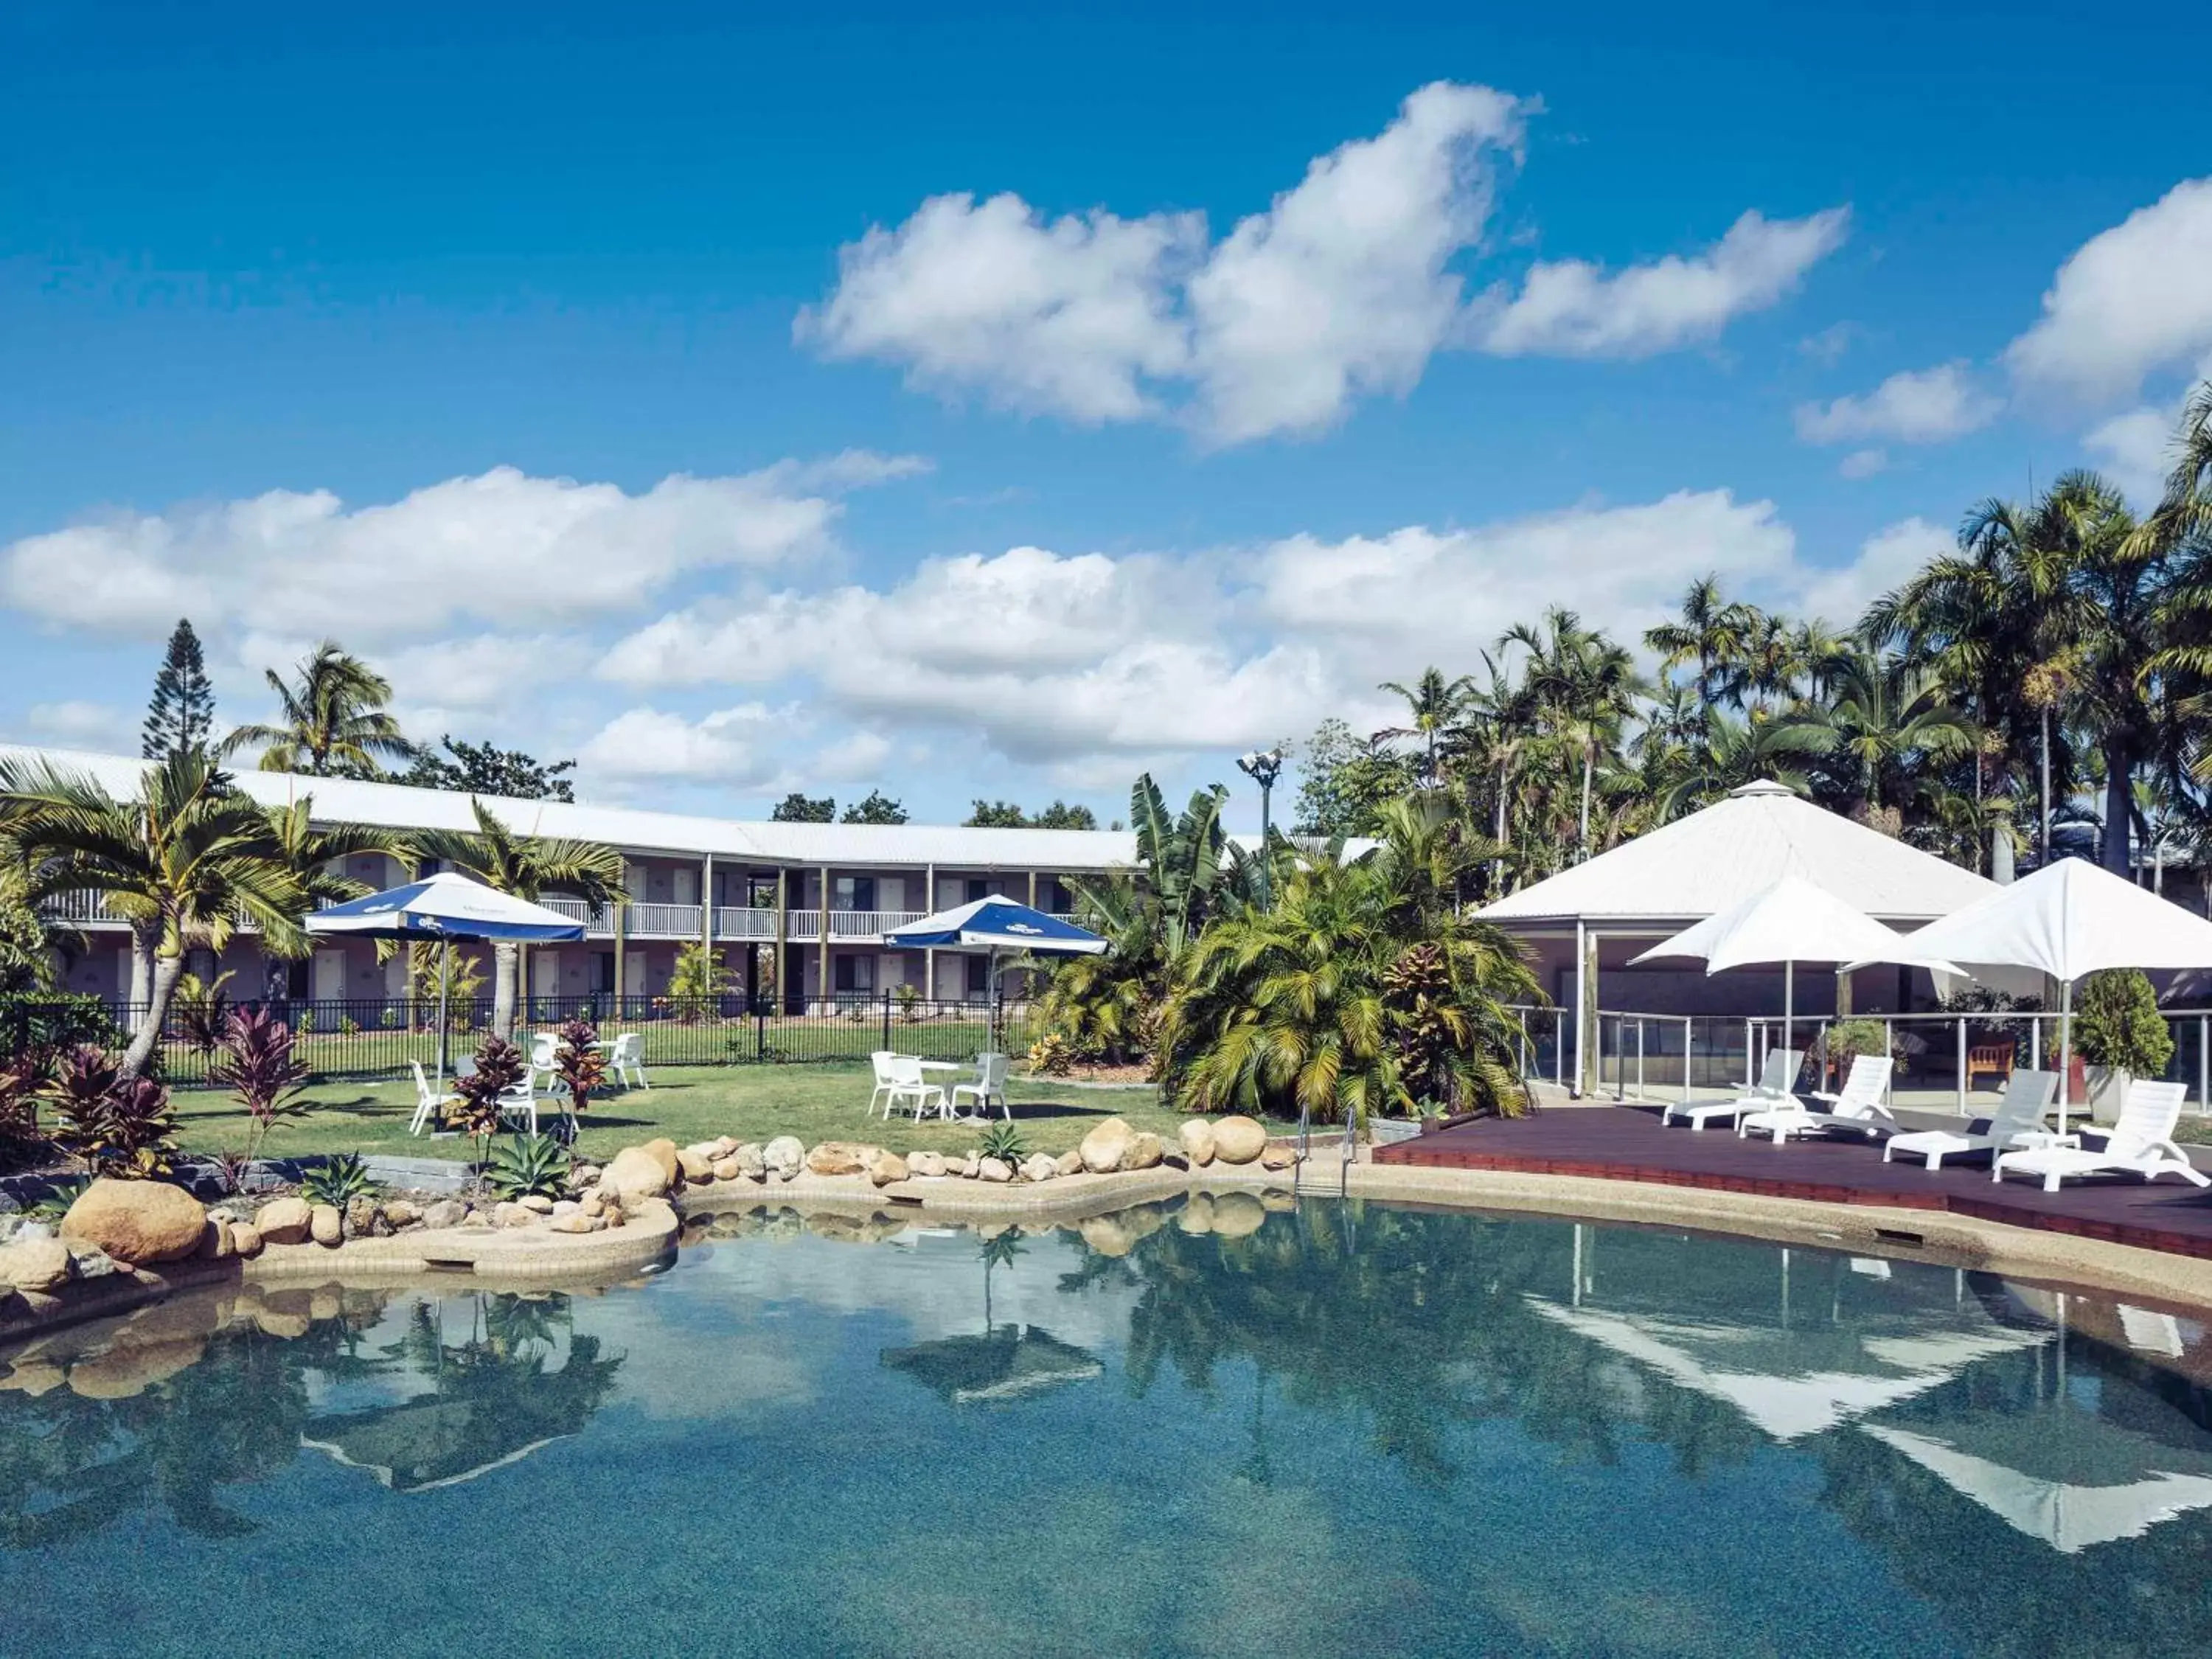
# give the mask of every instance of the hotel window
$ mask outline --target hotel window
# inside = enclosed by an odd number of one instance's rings
[[[874,959],[870,956],[848,954],[838,954],[833,957],[833,985],[838,993],[866,993],[874,989]]]
[[[841,911],[873,911],[876,908],[876,883],[872,877],[839,877],[835,878],[833,908]]]

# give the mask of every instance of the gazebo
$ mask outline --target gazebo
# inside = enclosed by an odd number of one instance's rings
[[[1986,878],[1802,799],[1779,783],[1761,781],[1739,787],[1720,801],[1486,906],[1478,915],[1522,939],[1542,977],[1554,979],[1556,1000],[1580,1010],[1572,1040],[1574,1076],[1586,1084],[1602,948],[1610,942],[1618,957],[1606,971],[1626,970],[1629,957],[1703,919],[1739,905],[1786,876],[1801,876],[1875,920],[1907,933],[1997,890]],[[1683,998],[1708,996],[1700,971],[1663,975]],[[1732,1012],[1747,1012],[1742,985],[1713,981]],[[1711,1004],[1656,1012],[1721,1012]],[[1780,1012],[1780,974],[1773,976],[1774,1012]]]

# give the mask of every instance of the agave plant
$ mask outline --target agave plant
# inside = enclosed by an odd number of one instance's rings
[[[484,1178],[489,1188],[499,1197],[512,1200],[532,1195],[558,1198],[565,1189],[573,1166],[568,1149],[550,1134],[518,1134],[493,1149]]]
[[[1017,1126],[1010,1122],[1002,1122],[988,1127],[981,1139],[981,1152],[983,1157],[995,1158],[1017,1168],[1030,1153]]]
[[[370,1195],[377,1189],[364,1160],[357,1152],[330,1154],[319,1167],[307,1171],[301,1180],[301,1194],[310,1203],[328,1205],[342,1209],[356,1199]]]

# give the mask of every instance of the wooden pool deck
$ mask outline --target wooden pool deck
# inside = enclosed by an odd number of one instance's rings
[[[2212,1260],[2212,1192],[2170,1177],[2147,1183],[2129,1176],[2071,1182],[2054,1194],[2022,1178],[1992,1182],[1986,1155],[1929,1172],[1916,1160],[1884,1164],[1879,1146],[1853,1136],[1792,1140],[1778,1147],[1765,1139],[1740,1139],[1728,1124],[1694,1132],[1683,1124],[1662,1128],[1659,1105],[1549,1109],[1517,1120],[1476,1120],[1374,1150],[1376,1164],[1556,1175],[1651,1183],[1825,1202],[1928,1210]]]

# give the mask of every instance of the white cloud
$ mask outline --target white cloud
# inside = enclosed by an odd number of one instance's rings
[[[850,586],[825,592],[780,592],[670,613],[616,644],[600,667],[605,677],[641,688],[713,684],[805,684],[792,694],[880,728],[945,730],[1074,782],[1158,757],[1239,748],[1308,730],[1327,713],[1382,714],[1374,684],[1435,662],[1468,664],[1505,628],[1555,601],[1576,603],[1589,621],[1632,635],[1670,610],[1685,580],[1707,569],[1742,582],[1794,580],[1793,538],[1769,502],[1743,503],[1711,490],[1621,507],[1586,507],[1465,531],[1416,526],[1332,542],[1299,536],[1251,550],[1191,557],[1065,556],[1032,547],[931,562],[888,591]]]
[[[1793,607],[1803,615],[1821,617],[1838,628],[1854,625],[1873,600],[1899,586],[1933,558],[1956,550],[1955,538],[1950,532],[1915,516],[1883,528],[1866,541],[1851,563],[1834,569],[1806,569]]]
[[[1517,152],[1526,111],[1519,100],[1486,88],[1437,82],[1413,93],[1393,123],[1374,139],[1351,142],[1311,164],[1304,179],[1263,213],[1244,218],[1188,282],[1200,395],[1200,425],[1214,440],[1230,443],[1281,432],[1315,432],[1336,422],[1358,392],[1406,392],[1456,325],[1462,284],[1445,263],[1476,241],[1492,210],[1495,155]]]
[[[900,364],[911,385],[945,394],[975,392],[1003,407],[1086,422],[1175,419],[1215,444],[1322,431],[1341,419],[1357,397],[1408,392],[1436,351],[1459,345],[1510,354],[1639,356],[1711,337],[1734,316],[1774,304],[1845,234],[1844,209],[1779,222],[1747,213],[1713,249],[1608,275],[1577,260],[1536,266],[1517,300],[1493,293],[1470,313],[1454,263],[1479,247],[1493,213],[1498,176],[1518,162],[1526,120],[1540,106],[1485,87],[1438,82],[1415,91],[1378,136],[1348,142],[1311,162],[1303,180],[1213,243],[1202,215],[1161,212],[1127,220],[1102,209],[1052,218],[1012,194],[933,196],[896,228],[876,228],[840,252],[840,279],[826,300],[799,313],[794,335],[829,356]]]
[[[2084,435],[2084,444],[2096,456],[2100,466],[2138,507],[2147,508],[2163,495],[2166,477],[2175,461],[2175,441],[2180,411],[2143,404],[2105,421]]]
[[[639,605],[678,576],[708,568],[770,568],[830,550],[838,489],[912,471],[914,459],[848,454],[807,470],[791,462],[749,475],[707,478],[677,474],[635,495],[615,485],[532,477],[507,467],[422,488],[395,502],[349,508],[331,492],[273,491],[255,498],[161,514],[125,514],[19,540],[0,552],[0,600],[42,622],[152,637],[184,614],[281,639],[312,640],[336,631],[349,643],[414,641],[471,618],[504,628],[576,622]]]
[[[578,756],[580,769],[588,775],[623,781],[654,779],[718,782],[742,788],[756,785],[774,769],[766,752],[780,723],[777,714],[761,702],[751,702],[708,714],[696,721],[648,707],[630,709],[615,717],[584,745]]]
[[[1849,211],[1840,206],[1795,220],[1769,221],[1755,211],[1746,211],[1714,246],[1692,257],[1672,256],[1610,274],[1582,259],[1539,263],[1528,272],[1518,295],[1508,300],[1503,289],[1493,290],[1470,320],[1472,337],[1480,349],[1501,356],[1553,356],[1594,358],[1639,358],[1712,337],[1738,315],[1771,307],[1795,289],[1808,268],[1841,245],[1848,232]]]
[[[1846,479],[1856,480],[1873,477],[1886,470],[1888,461],[1887,452],[1878,447],[1869,447],[1853,451],[1843,457],[1837,467],[1838,475]]]
[[[82,700],[66,700],[33,704],[21,716],[26,735],[37,743],[106,752],[136,753],[139,746],[139,717],[129,711]]]
[[[1797,434],[1808,442],[1829,445],[1875,439],[1911,443],[1935,443],[1954,438],[1984,427],[2002,410],[2002,401],[1974,386],[1967,363],[1957,361],[1925,370],[1902,372],[1890,376],[1868,395],[1841,397],[1826,404],[1808,402],[1794,412]]]
[[[2023,383],[2090,404],[2133,396],[2153,372],[2197,364],[2200,372],[2212,373],[2212,176],[2179,183],[2162,198],[2091,239],[2063,262],[2043,301],[2043,315],[2007,349],[2007,361]]]

